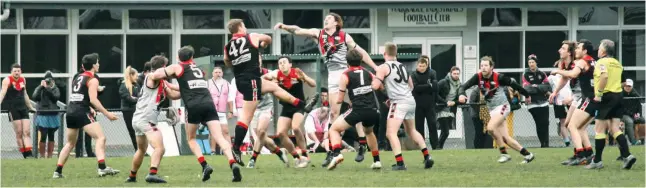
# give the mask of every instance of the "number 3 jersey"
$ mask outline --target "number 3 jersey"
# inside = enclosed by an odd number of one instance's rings
[[[260,65],[259,52],[258,47],[253,45],[249,34],[234,34],[232,38],[225,46],[224,50],[226,54],[230,60],[233,67],[234,77],[244,76],[248,76],[252,78],[258,78],[262,75],[261,72]]]
[[[388,98],[390,99],[391,103],[412,104],[416,104],[414,98],[412,94],[412,87],[411,89],[408,82],[409,78],[406,69],[404,65],[397,61],[386,61],[385,64],[389,67],[390,71],[384,78],[384,83]]]
[[[371,86],[373,75],[368,71],[359,66],[352,66],[344,72],[344,75],[347,76],[348,81],[346,94],[347,93],[352,104],[352,109],[376,109],[377,107],[376,97]]]
[[[180,89],[181,97],[186,106],[191,106],[203,104],[213,104],[212,100],[211,95],[208,89],[208,83],[205,78],[204,73],[200,68],[195,65],[193,61],[179,62],[183,70],[177,77],[178,84]]]

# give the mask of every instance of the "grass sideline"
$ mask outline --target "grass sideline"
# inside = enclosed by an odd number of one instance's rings
[[[145,159],[139,173],[137,183],[124,183],[129,171],[131,161],[131,157],[109,158],[106,161],[108,165],[122,171],[119,175],[99,178],[96,173],[97,166],[95,158],[86,158],[80,159],[70,158],[64,170],[65,179],[51,179],[57,159],[1,160],[1,187],[36,187],[40,186],[69,187],[105,187],[180,186],[184,187],[213,186],[258,187],[314,186],[319,187],[375,187],[379,186],[398,187],[437,186],[463,186],[528,187],[532,186],[551,187],[645,187],[645,159],[644,146],[635,146],[630,149],[638,160],[631,170],[621,170],[621,162],[615,160],[619,153],[616,147],[606,147],[604,154],[604,170],[587,170],[580,166],[572,167],[559,165],[561,161],[571,154],[572,148],[529,149],[536,154],[536,160],[529,164],[521,165],[522,157],[518,152],[511,152],[513,160],[503,165],[496,162],[498,155],[495,149],[479,150],[448,150],[430,151],[436,163],[432,169],[428,170],[423,169],[420,151],[408,151],[403,154],[408,167],[407,171],[391,171],[390,165],[395,163],[391,152],[381,152],[381,157],[384,168],[378,171],[371,170],[372,157],[368,151],[365,162],[359,163],[354,161],[355,153],[346,153],[344,162],[334,171],[327,171],[319,166],[325,154],[310,155],[315,166],[303,169],[285,168],[274,155],[260,155],[256,169],[242,169],[243,181],[239,183],[232,183],[230,170],[224,156],[206,156],[207,160],[214,170],[211,180],[202,183],[200,177],[201,169],[194,156],[167,157],[163,159],[158,173],[170,183],[166,184],[148,184],[143,180],[148,171],[149,157]],[[244,156],[244,161],[248,160],[250,156]]]

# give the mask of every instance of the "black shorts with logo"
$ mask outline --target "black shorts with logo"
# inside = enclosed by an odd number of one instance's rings
[[[67,128],[74,129],[80,129],[89,124],[96,122],[95,118],[92,114],[88,112],[89,113],[75,114],[66,114],[66,120]]]
[[[590,117],[595,117],[598,109],[599,109],[599,103],[595,102],[592,97],[583,97],[579,100],[581,101],[578,103],[577,109],[581,110],[589,114]]]
[[[559,119],[563,119],[567,117],[567,113],[569,109],[570,108],[566,105],[553,105],[554,113],[555,118]]]
[[[621,93],[605,93],[601,98],[601,102],[598,103],[599,107],[595,116],[595,119],[602,120],[606,120],[616,118],[621,118],[622,116],[622,112],[621,114],[622,108],[621,101],[623,97]]]
[[[192,124],[198,124],[216,120],[219,121],[219,117],[213,102],[204,102],[206,103],[201,103],[190,105],[186,105],[186,122]]]
[[[379,119],[380,115],[376,109],[350,109],[347,111],[342,115],[347,123],[354,127],[356,124],[361,123],[365,127],[371,127],[378,124]]]
[[[259,77],[243,76],[240,76],[236,77],[236,83],[235,83],[238,91],[243,95],[243,100],[246,101],[259,101],[261,97],[262,79]]]
[[[304,110],[303,109],[299,109],[293,106],[289,105],[283,105],[282,112],[281,110],[280,117],[282,117],[293,118],[294,114],[298,113],[303,114],[304,114]]]
[[[27,119],[30,119],[28,110],[24,109],[19,109],[13,110],[9,110],[8,114],[9,116],[9,120],[12,121]]]

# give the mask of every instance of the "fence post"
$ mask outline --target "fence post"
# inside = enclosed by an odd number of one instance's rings
[[[322,80],[321,66],[323,66],[321,60],[321,56],[317,56],[316,61],[316,82],[316,89],[315,93],[319,93],[320,96],[321,89],[321,85],[322,83],[321,78]],[[321,106],[322,101],[321,100],[317,100],[317,104],[314,106],[318,107]]]
[[[186,137],[185,139],[181,139],[181,141],[180,155],[183,154],[191,154],[192,152],[189,147],[188,142]],[[182,124],[181,128],[180,126],[182,136],[183,135],[186,135],[186,129],[185,131],[186,124]],[[179,137],[181,138],[181,136],[177,136]]]
[[[36,118],[36,113],[33,113],[31,120],[32,135],[32,149],[33,147],[32,153],[35,158],[38,158],[39,150],[38,145],[39,147],[39,139],[38,135],[39,131],[38,130],[35,122]]]
[[[59,125],[58,138],[58,150],[59,156],[62,149],[63,149],[64,143],[66,119],[63,117],[65,117],[65,113],[60,113],[61,119],[61,125]]]

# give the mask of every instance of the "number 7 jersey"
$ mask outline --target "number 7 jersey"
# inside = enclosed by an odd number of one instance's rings
[[[385,63],[390,69],[389,73],[385,76],[384,81],[385,88],[389,99],[390,99],[391,103],[414,104],[416,104],[412,95],[412,88],[409,87],[409,76],[405,67],[403,64],[397,61],[386,61]]]

